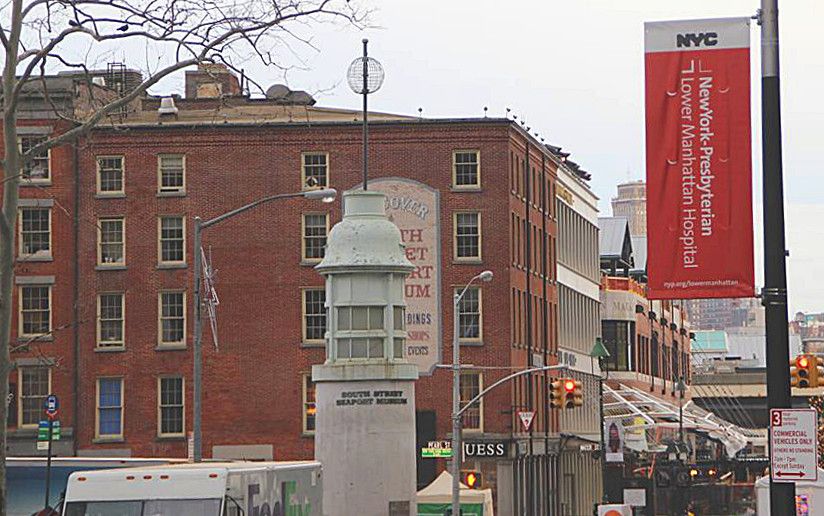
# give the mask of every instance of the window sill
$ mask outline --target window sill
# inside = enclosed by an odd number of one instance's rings
[[[309,438],[314,439],[315,437],[315,432],[302,432],[301,435],[302,438]]]
[[[97,265],[95,268],[96,271],[115,271],[126,270],[128,266],[124,265]]]
[[[17,263],[43,262],[49,262],[53,261],[53,257],[50,253],[49,255],[29,255],[19,256],[17,259]]]
[[[94,195],[96,199],[114,199],[125,198],[126,194],[122,192],[104,193],[98,192]]]
[[[450,188],[451,191],[455,193],[480,193],[484,190],[479,186],[460,186],[452,185]]]
[[[159,198],[166,197],[185,197],[187,192],[183,191],[170,191],[168,192],[157,192],[156,196]]]
[[[459,340],[459,346],[466,347],[466,346],[473,347],[479,347],[484,346],[484,344],[483,340]]]
[[[158,435],[155,440],[159,442],[180,441],[186,441],[186,435]]]
[[[156,352],[157,351],[177,351],[186,350],[187,346],[184,344],[179,344],[173,345],[158,345],[154,348]]]
[[[125,345],[120,345],[114,346],[97,346],[94,348],[94,352],[99,353],[110,353],[123,352],[126,350]]]
[[[93,439],[92,443],[95,444],[123,443],[126,441],[123,437],[98,437]]]
[[[322,260],[320,259],[314,260],[313,258],[312,260],[306,259],[302,259],[300,262],[300,266],[309,266],[313,267],[319,264]]]
[[[459,264],[464,265],[468,264],[475,265],[482,264],[483,262],[481,258],[454,258],[453,261],[454,264]]]
[[[325,345],[325,341],[302,341],[300,345],[301,348],[309,348],[324,349],[326,344]]]
[[[16,341],[21,344],[27,343],[34,344],[40,342],[50,342],[54,340],[53,335],[49,334],[39,335],[19,336]]]
[[[33,180],[25,179],[21,178],[18,184],[21,187],[34,187],[51,186],[53,181],[49,180]]]
[[[188,267],[187,263],[157,263],[157,269],[165,270],[174,269],[185,269]]]

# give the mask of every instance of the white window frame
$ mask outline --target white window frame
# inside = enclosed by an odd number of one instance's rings
[[[480,262],[482,259],[482,246],[483,242],[482,225],[482,215],[480,211],[476,210],[461,210],[453,213],[453,259],[457,262]],[[458,256],[458,215],[474,214],[477,215],[478,247],[478,252],[477,256],[461,257]]]
[[[314,435],[316,431],[317,421],[317,394],[316,385],[314,390],[315,394],[315,398],[312,402],[308,400],[307,381],[312,382],[312,377],[311,373],[306,373],[301,375],[302,404],[301,406],[302,432],[306,435]],[[315,413],[314,412],[315,420],[315,429],[308,429],[308,412],[310,403],[314,405]]]
[[[312,291],[321,291],[325,292],[325,287],[306,287],[301,289],[301,324],[302,332],[301,336],[303,344],[314,345],[323,345],[325,342],[325,338],[317,339],[308,339],[307,316],[307,292]],[[326,328],[328,331],[328,318],[327,316]]]
[[[157,193],[160,195],[186,194],[186,175],[187,163],[186,154],[182,153],[163,153],[157,155]],[[175,157],[180,157],[182,161],[182,185],[179,187],[163,187],[163,169],[162,164],[164,158],[172,158]]]
[[[323,257],[316,258],[307,256],[307,242],[306,227],[306,218],[312,216],[323,216],[325,219],[325,233],[324,238],[328,243],[328,237],[330,229],[330,218],[328,212],[312,212],[308,213],[303,213],[301,217],[301,256],[302,262],[309,263],[317,263],[321,261]]]
[[[182,437],[186,435],[186,386],[185,377],[181,375],[164,375],[157,378],[157,437]],[[162,379],[179,379],[181,383],[181,404],[180,406],[182,414],[182,431],[178,433],[162,433]]]
[[[483,289],[478,285],[468,287],[467,292],[471,291],[477,291],[478,295],[478,309],[479,325],[478,338],[471,338],[459,337],[461,343],[479,343],[483,341],[484,312],[483,307]],[[460,294],[464,287],[456,287],[454,290],[454,295]],[[461,312],[453,315],[459,318],[459,331],[460,329],[460,318]],[[465,298],[466,293],[461,300],[461,303]]]
[[[52,154],[51,149],[47,149],[47,175],[43,178],[38,178],[24,177],[22,164],[19,174],[20,174],[20,183],[24,185],[29,184],[44,185],[48,185],[52,184]],[[42,134],[36,134],[32,135],[18,135],[18,148],[21,154],[21,162],[23,152],[22,145],[23,139],[36,139],[46,141],[49,139],[48,135]]]
[[[163,215],[158,216],[157,229],[157,257],[159,265],[185,265],[187,257],[186,248],[187,244],[186,217],[178,215]],[[163,219],[172,219],[176,218],[181,220],[182,234],[182,260],[163,260],[162,247],[162,225]]]
[[[185,348],[187,341],[187,315],[186,290],[162,290],[158,293],[157,320],[157,328],[158,332],[157,341],[158,348]],[[163,294],[171,294],[176,293],[182,294],[183,320],[183,334],[181,341],[171,341],[167,342],[163,340]]]
[[[121,292],[103,292],[97,295],[97,339],[96,344],[98,349],[116,349],[125,347],[126,310],[126,304],[125,293]],[[121,341],[102,341],[102,296],[119,296],[121,301],[121,316],[120,320],[121,332]]]
[[[53,224],[52,209],[49,207],[34,206],[30,207],[18,207],[18,257],[25,260],[33,258],[52,259],[53,239]],[[45,210],[48,214],[48,252],[39,251],[32,253],[25,253],[23,240],[24,232],[24,226],[23,213],[27,210]]]
[[[125,422],[125,412],[124,408],[125,392],[125,382],[123,376],[105,376],[97,378],[95,383],[96,387],[95,396],[95,439],[100,440],[118,440],[123,439]],[[100,380],[120,380],[120,402],[119,406],[120,414],[120,432],[117,434],[100,434]]]
[[[483,397],[476,403],[478,404],[479,418],[479,426],[476,428],[466,427],[463,423],[463,414],[462,417],[462,428],[465,433],[483,433],[484,425],[484,400]],[[483,373],[480,371],[474,371],[468,370],[461,373],[463,375],[478,375],[478,385],[479,393],[483,391],[484,387],[484,382]],[[468,400],[464,400],[462,396],[463,392],[461,388],[461,406],[463,407]]]
[[[452,152],[452,187],[457,190],[479,190],[481,187],[481,153],[479,149],[457,149]],[[461,185],[457,184],[457,154],[474,153],[476,156],[476,168],[477,166],[476,178],[477,182],[475,184]]]
[[[17,428],[37,428],[39,424],[39,420],[34,423],[24,424],[23,421],[23,369],[47,369],[48,373],[48,392],[46,398],[52,391],[52,368],[44,365],[38,365],[34,366],[18,366],[17,399]]]
[[[126,221],[125,217],[102,217],[98,219],[97,228],[98,237],[97,240],[97,265],[100,267],[122,267],[126,265]],[[121,262],[102,262],[103,255],[102,228],[104,221],[121,221],[121,236],[122,258]]]
[[[301,153],[300,161],[301,173],[301,190],[309,190],[329,188],[331,183],[330,162],[330,156],[328,152],[322,151],[306,151]],[[307,184],[305,157],[311,155],[324,155],[326,163],[326,185],[317,185],[311,186]]]
[[[95,157],[96,173],[96,194],[101,197],[110,196],[115,196],[117,197],[125,195],[125,178],[126,170],[125,155],[100,155]],[[103,191],[101,188],[101,171],[100,160],[103,159],[121,159],[121,190],[109,190]]]
[[[18,336],[24,338],[33,338],[45,336],[50,334],[53,328],[53,292],[52,285],[44,284],[33,284],[31,285],[18,285]],[[49,305],[48,310],[48,327],[46,332],[33,334],[24,332],[24,319],[23,296],[23,291],[28,288],[47,288]]]

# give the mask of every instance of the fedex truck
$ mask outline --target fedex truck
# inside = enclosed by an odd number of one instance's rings
[[[75,472],[69,478],[62,515],[67,516],[322,516],[322,490],[321,467],[320,462],[216,462],[111,470]]]

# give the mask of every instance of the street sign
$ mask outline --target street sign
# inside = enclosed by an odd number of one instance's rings
[[[779,482],[817,481],[817,452],[818,448],[817,435],[817,415],[815,409],[770,409],[770,439],[771,461],[770,473],[773,481]]]
[[[535,412],[533,411],[522,411],[518,413],[518,414],[524,428],[524,431],[528,432],[532,422],[534,418]]]
[[[45,420],[39,421],[38,430],[37,441],[47,442],[49,440],[48,437],[49,421]],[[52,423],[52,440],[60,440],[61,436],[61,428],[59,420],[53,420]]]
[[[59,408],[59,401],[56,395],[51,394],[47,396],[45,403],[45,411],[47,416],[52,419],[56,416]]]
[[[451,443],[448,441],[429,441],[427,446],[421,449],[421,458],[452,458],[452,452]]]
[[[48,441],[38,441],[37,444],[37,448],[35,448],[39,451],[47,451],[49,447],[49,445]]]

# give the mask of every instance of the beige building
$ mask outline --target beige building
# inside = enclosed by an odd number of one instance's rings
[[[617,185],[617,196],[611,200],[613,216],[627,218],[630,226],[630,233],[634,236],[647,236],[646,191],[646,184],[642,179]]]

